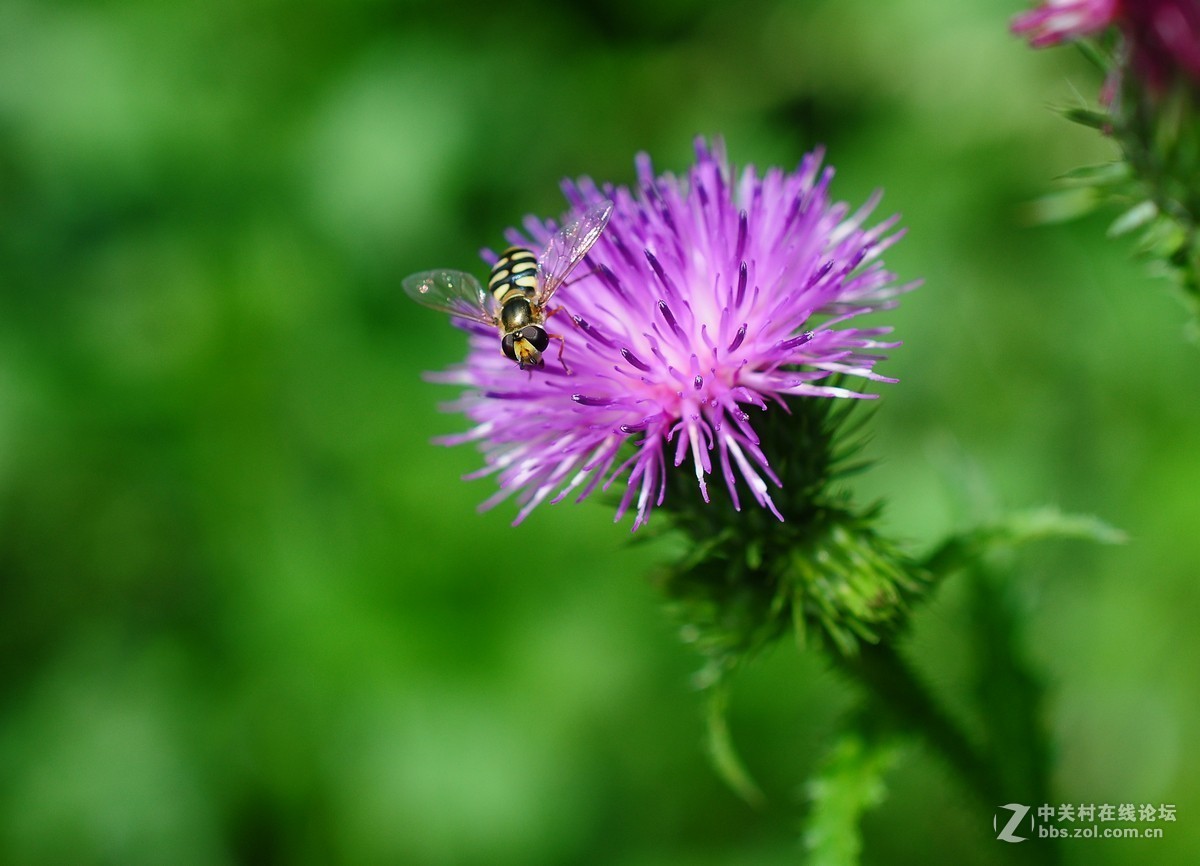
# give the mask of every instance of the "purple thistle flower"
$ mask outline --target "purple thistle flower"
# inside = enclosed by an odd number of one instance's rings
[[[1118,0],[1049,0],[1035,9],[1014,17],[1011,28],[1014,33],[1028,36],[1031,47],[1043,47],[1059,44],[1101,32],[1116,21]]]
[[[1162,92],[1176,75],[1184,76],[1194,84],[1200,83],[1200,0],[1048,0],[1040,6],[1015,17],[1011,25],[1012,32],[1028,37],[1031,47],[1040,48],[1099,34],[1111,26],[1119,27],[1128,44],[1129,64],[1152,91]],[[1118,82],[1110,81],[1105,90],[1114,91]]]
[[[668,472],[690,460],[701,495],[708,501],[708,477],[719,470],[736,508],[742,482],[758,504],[783,519],[767,491],[780,483],[758,441],[748,408],[787,412],[787,398],[872,397],[828,380],[845,376],[892,382],[874,371],[879,349],[899,345],[879,341],[891,329],[849,327],[846,323],[862,314],[893,306],[896,296],[917,284],[899,285],[878,258],[903,232],[889,233],[896,216],[868,230],[862,226],[878,202],[878,193],[856,211],[828,199],[833,170],[821,167],[823,152],[809,153],[792,174],[774,168],[761,175],[751,166],[734,176],[719,141],[713,149],[698,138],[695,164],[684,178],[655,174],[645,153],[637,159],[638,189],[599,187],[587,177],[563,186],[574,213],[607,198],[615,202],[611,220],[572,280],[554,298],[563,310],[548,321],[564,334],[571,375],[549,361],[543,371],[521,373],[497,351],[495,330],[467,324],[472,333],[467,361],[435,378],[470,388],[451,408],[465,413],[476,424],[470,431],[441,440],[446,444],[478,442],[487,465],[469,477],[497,474],[500,490],[481,507],[490,507],[514,494],[522,504],[514,524],[545,500],[582,499],[625,478],[616,520],[635,508],[635,531],[664,500]],[[512,243],[541,248],[552,238],[556,224],[528,217],[524,235],[513,229],[506,235]]]
[[[1152,91],[1163,91],[1176,76],[1186,77],[1193,85],[1200,84],[1200,2],[1193,0],[1126,0],[1123,4],[1123,27],[1131,46],[1131,64]]]

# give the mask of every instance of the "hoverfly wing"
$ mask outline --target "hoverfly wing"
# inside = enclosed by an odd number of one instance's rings
[[[417,273],[405,278],[402,284],[405,291],[413,300],[422,305],[454,316],[468,319],[489,325],[496,325],[495,299],[472,274],[447,268]]]
[[[553,237],[538,261],[538,274],[539,294],[537,300],[538,305],[545,305],[587,253],[602,233],[612,213],[614,203],[606,200],[589,208],[576,220],[558,231]]]

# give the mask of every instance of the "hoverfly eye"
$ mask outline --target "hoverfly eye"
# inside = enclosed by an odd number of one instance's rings
[[[549,339],[547,332],[541,326],[530,326],[523,329],[521,333],[522,338],[526,340],[539,352],[545,351],[548,347]]]
[[[502,339],[502,349],[505,356],[516,362],[517,358],[514,346],[516,334],[507,334]]]

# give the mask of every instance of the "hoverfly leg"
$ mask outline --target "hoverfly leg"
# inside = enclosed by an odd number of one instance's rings
[[[559,340],[560,346],[557,355],[559,361],[566,375],[573,375],[573,371],[566,363],[563,358],[566,342],[565,338],[562,335],[549,333],[546,335],[551,339]]]
[[[544,308],[544,320],[549,320],[550,317],[561,312],[569,319],[573,327],[579,330],[579,318],[568,313],[565,307],[560,306],[548,307]]]

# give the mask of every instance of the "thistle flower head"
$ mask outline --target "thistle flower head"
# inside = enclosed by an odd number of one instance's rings
[[[1141,78],[1152,91],[1163,91],[1178,76],[1190,81],[1192,85],[1200,84],[1200,3],[1195,0],[1126,0],[1122,3],[1123,29],[1130,45],[1130,62]]]
[[[1129,65],[1150,91],[1161,92],[1178,76],[1200,85],[1200,2],[1196,0],[1049,0],[1038,7],[1015,17],[1011,25],[1013,32],[1027,37],[1032,47],[1044,47],[1097,35],[1111,27],[1118,28],[1123,37]]]
[[[637,188],[599,186],[588,178],[563,184],[573,214],[606,198],[615,204],[608,225],[573,278],[552,300],[562,309],[548,320],[565,338],[570,373],[548,361],[545,370],[522,374],[497,351],[495,333],[475,328],[467,360],[438,378],[469,389],[452,408],[465,412],[475,427],[444,442],[478,442],[487,463],[476,475],[496,474],[500,489],[484,507],[515,495],[521,503],[517,523],[544,500],[583,499],[599,487],[624,485],[616,519],[634,509],[636,530],[666,495],[668,473],[689,470],[706,502],[710,477],[719,474],[736,508],[745,488],[756,503],[782,518],[768,490],[780,482],[755,432],[754,411],[786,412],[789,400],[872,396],[831,382],[831,377],[889,381],[874,371],[887,327],[859,328],[849,323],[864,313],[891,306],[904,289],[882,265],[879,255],[898,238],[893,218],[866,229],[877,195],[855,211],[829,198],[832,169],[822,167],[822,152],[809,153],[794,171],[731,170],[721,146],[696,141],[696,162],[685,176],[655,175],[647,155],[637,158]],[[538,249],[550,242],[556,223],[531,217],[508,240]]]
[[[1059,44],[1099,33],[1113,23],[1117,14],[1118,0],[1050,0],[1037,8],[1015,17],[1010,27],[1014,33],[1027,36],[1032,47],[1042,47]]]

